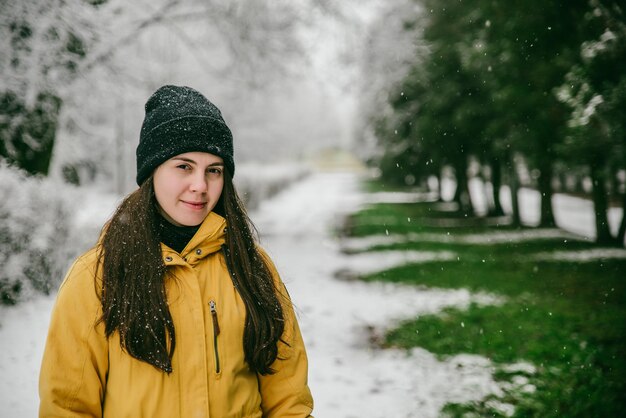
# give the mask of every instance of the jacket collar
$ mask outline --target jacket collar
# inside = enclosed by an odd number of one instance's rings
[[[221,216],[213,212],[210,212],[200,226],[198,230],[185,247],[179,254],[165,244],[161,244],[164,261],[166,265],[182,264],[187,263],[193,265],[199,260],[207,256],[220,250],[225,241],[226,225],[226,220]]]

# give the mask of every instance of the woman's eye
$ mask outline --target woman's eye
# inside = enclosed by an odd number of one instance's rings
[[[183,170],[188,170],[192,168],[187,164],[181,164],[176,167]]]
[[[213,176],[218,176],[222,173],[222,169],[220,168],[208,168],[207,171],[207,173]]]

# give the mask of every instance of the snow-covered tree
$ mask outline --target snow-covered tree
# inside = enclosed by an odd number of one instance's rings
[[[0,156],[14,162],[31,173],[47,174],[56,134],[58,116],[63,102],[62,87],[71,83],[88,49],[98,36],[93,30],[96,11],[95,6],[84,0],[60,1],[29,0],[17,2],[2,0],[0,4],[0,97]]]
[[[587,167],[592,180],[597,240],[602,243],[616,243],[623,246],[626,233],[626,192],[620,189],[619,181],[611,182],[610,178],[617,179],[618,173],[626,171],[626,76],[623,69],[626,65],[626,12],[621,2],[610,0],[590,0],[591,9],[585,22],[590,28],[590,38],[581,45],[580,51],[582,62],[572,67],[563,83],[556,91],[557,97],[568,106],[571,111],[568,123],[571,131],[564,144],[562,153],[573,164],[582,164]],[[610,230],[608,220],[608,199],[611,194],[617,195],[621,193],[622,197],[623,216],[617,235],[613,236]]]
[[[297,76],[307,75],[309,47],[304,48],[303,35],[321,20],[338,16],[342,11],[332,2],[316,0],[286,1],[243,1],[165,0],[128,2],[120,0],[89,2],[84,0],[3,2],[1,7],[0,66],[2,70],[0,123],[3,139],[2,155],[12,160],[21,146],[52,153],[52,172],[74,182],[85,182],[99,177],[106,182],[117,183],[116,189],[122,191],[134,167],[132,155],[143,115],[143,106],[149,94],[165,83],[187,84],[207,93],[227,115],[236,115],[229,121],[242,138],[239,144],[249,143],[252,155],[269,154],[282,148],[276,141],[296,145],[298,126],[294,117],[286,130],[274,126],[288,119],[278,117],[287,103],[298,112],[305,114],[311,105],[302,100],[291,100],[297,93]],[[45,116],[46,125],[37,121],[38,132],[45,130],[46,135],[33,134],[23,129],[24,121],[34,119],[31,113]],[[332,110],[316,104],[313,111],[322,111],[332,118]],[[301,143],[313,143],[312,138],[303,138]],[[316,123],[306,128],[326,128]],[[42,157],[37,153],[32,159],[40,161]]]

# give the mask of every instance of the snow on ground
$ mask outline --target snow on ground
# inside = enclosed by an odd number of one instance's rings
[[[51,311],[54,301],[53,297],[38,296],[33,300],[10,308],[0,306],[0,370],[0,418],[25,418],[36,417],[38,404],[37,381]]]
[[[576,251],[562,251],[544,252],[538,253],[533,256],[534,259],[546,261],[564,261],[587,262],[606,259],[626,259],[626,249],[618,248],[597,248],[593,249]]]
[[[316,403],[314,414],[318,417],[346,418],[351,417],[435,417],[446,402],[464,402],[481,398],[490,393],[501,394],[502,388],[492,379],[493,365],[483,357],[463,354],[440,361],[427,351],[417,348],[409,351],[376,349],[374,343],[384,331],[403,319],[438,312],[447,307],[466,307],[471,303],[502,303],[501,299],[489,294],[473,294],[464,289],[450,290],[421,288],[383,283],[366,283],[344,279],[342,272],[367,272],[390,267],[408,261],[414,262],[455,257],[454,253],[376,253],[348,256],[341,249],[346,244],[333,235],[345,215],[367,202],[384,200],[404,201],[421,197],[392,195],[367,196],[358,192],[358,179],[353,173],[314,173],[263,203],[250,214],[261,233],[262,243],[276,263],[295,303],[310,359],[310,383]],[[54,296],[39,297],[15,307],[0,307],[0,417],[14,418],[35,417],[38,404],[37,389],[38,371]],[[119,200],[111,195],[94,195],[77,217],[77,224],[97,231]],[[485,240],[495,242],[520,238],[496,233],[467,237],[468,242],[479,244]],[[569,216],[566,207],[565,215],[557,219],[565,223],[571,218],[575,227],[581,217]],[[348,244],[360,249],[372,242],[351,240]],[[531,219],[534,211],[531,198],[525,212]],[[570,208],[574,213],[578,204]],[[426,239],[425,234],[415,239]]]
[[[563,230],[554,228],[555,229],[525,229],[517,231],[499,231],[487,232],[479,234],[465,234],[443,235],[439,233],[412,233],[400,235],[376,235],[360,238],[345,238],[341,240],[341,247],[346,251],[362,251],[375,246],[386,246],[399,243],[420,242],[450,242],[471,244],[478,245],[489,245],[503,243],[516,243],[530,240],[554,238],[561,238],[565,241],[575,239],[581,239],[581,237]]]
[[[496,303],[498,298],[482,294],[472,294],[465,290],[417,289],[413,287],[379,283],[337,280],[333,276],[339,270],[358,267],[368,271],[387,268],[389,260],[393,263],[395,255],[384,261],[377,253],[358,257],[360,265],[341,252],[333,237],[333,230],[346,214],[356,209],[364,197],[357,192],[357,180],[352,174],[315,174],[273,199],[262,204],[252,217],[262,235],[262,243],[273,258],[289,290],[299,313],[300,323],[310,358],[310,382],[316,403],[315,414],[320,417],[436,417],[443,404],[451,401],[460,402],[481,398],[500,389],[491,377],[492,367],[483,357],[463,355],[440,361],[424,350],[383,350],[372,348],[370,340],[397,321],[420,314],[434,313],[451,306],[465,307],[472,303]],[[452,256],[444,253],[441,258]]]
[[[377,252],[376,251],[352,255],[349,257],[345,257],[340,260],[341,267],[338,271],[350,271],[360,276],[366,274],[377,272],[412,263],[421,263],[433,261],[438,261],[453,260],[457,258],[457,254],[449,251],[383,251]]]
[[[372,348],[371,339],[397,321],[421,313],[433,313],[450,306],[468,306],[470,302],[495,303],[496,299],[488,295],[476,295],[464,290],[417,289],[410,287],[379,283],[369,284],[356,281],[347,282],[333,278],[338,270],[358,267],[369,271],[383,268],[411,257],[432,258],[432,254],[391,256],[385,259],[377,255],[353,260],[341,253],[333,235],[333,229],[342,219],[344,214],[356,208],[363,197],[357,191],[357,177],[351,174],[329,173],[312,175],[265,202],[251,215],[262,234],[262,243],[273,257],[289,289],[297,308],[310,359],[310,382],[316,404],[315,414],[319,417],[435,417],[446,402],[478,399],[489,393],[500,391],[491,376],[491,364],[482,357],[462,355],[441,362],[425,350],[383,350]],[[1,307],[0,340],[0,417],[35,417],[38,403],[37,390],[38,372],[50,314],[54,300],[53,296],[41,296],[15,307]],[[91,222],[100,225],[111,213],[118,200],[114,196],[103,195],[100,203],[93,197],[85,212],[77,214],[77,222],[83,226]]]
[[[592,201],[575,196],[559,193],[554,193],[552,205],[554,209],[555,222],[559,227],[563,229],[591,240],[595,239],[596,233],[595,229],[594,208]],[[538,191],[527,188],[523,188],[519,190],[520,211],[520,215],[524,223],[528,225],[534,225],[538,224],[540,217],[540,195]],[[617,207],[611,207],[607,212],[611,232],[615,234],[621,221],[622,209]],[[510,191],[508,187],[502,187],[502,198],[504,210],[509,214],[511,210],[510,201]]]

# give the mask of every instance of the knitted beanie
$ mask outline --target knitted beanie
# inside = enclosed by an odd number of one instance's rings
[[[137,168],[136,180],[138,185],[142,184],[160,164],[177,155],[189,152],[207,152],[221,157],[230,174],[234,176],[233,141],[232,134],[222,117],[220,110],[199,92],[191,88],[170,85],[166,85],[158,89],[148,100],[145,106],[145,118],[141,129],[139,145],[136,150]]]

